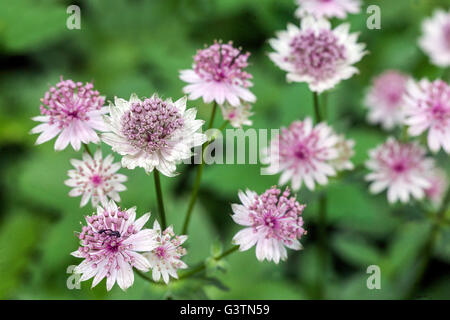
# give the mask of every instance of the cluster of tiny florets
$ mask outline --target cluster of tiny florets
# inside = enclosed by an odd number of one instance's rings
[[[248,65],[247,61],[250,53],[243,53],[238,49],[233,47],[231,41],[227,44],[223,44],[216,41],[214,44],[204,49],[198,50],[197,54],[194,57],[194,71],[202,78],[208,80],[213,80],[217,82],[225,82],[231,84],[237,84],[246,87],[248,86],[247,80],[251,78],[251,75],[244,70]]]
[[[93,90],[93,83],[86,83],[84,86],[82,82],[75,82],[71,80],[65,80],[61,77],[60,82],[50,88],[41,100],[40,110],[42,114],[50,117],[49,124],[57,124],[60,128],[64,128],[71,124],[74,119],[77,119],[85,121],[89,120],[87,113],[94,110],[100,110],[104,103],[104,97],[101,96],[97,90]]]
[[[125,136],[133,146],[149,153],[159,150],[167,145],[167,138],[176,130],[183,126],[183,117],[174,105],[161,99],[156,97],[152,97],[144,100],[143,102],[136,102],[132,104],[130,110],[125,113],[121,119],[122,127],[122,131]]]

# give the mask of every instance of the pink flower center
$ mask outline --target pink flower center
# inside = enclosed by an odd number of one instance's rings
[[[50,87],[49,91],[45,93],[44,98],[40,99],[42,103],[40,107],[41,113],[50,117],[49,124],[57,124],[60,128],[64,128],[70,125],[75,120],[88,121],[89,119],[88,113],[95,110],[99,110],[104,105],[104,98],[100,96],[98,91],[93,91],[93,83],[87,83],[84,85],[80,82],[75,83],[73,80],[63,80],[61,76],[61,81],[54,87]]]
[[[160,246],[156,248],[155,251],[156,256],[160,259],[164,259],[165,258],[167,253],[165,248],[162,246]]]
[[[243,85],[245,88],[248,84],[247,80],[251,78],[250,74],[243,70],[248,64],[247,60],[249,56],[249,53],[242,54],[239,49],[234,48],[231,44],[222,44],[217,42],[207,48],[202,50],[199,50],[194,58],[194,70],[201,78],[209,81],[222,82],[232,84]]]
[[[339,44],[338,39],[331,30],[321,30],[318,34],[311,30],[306,30],[292,39],[290,46],[290,56],[286,58],[287,61],[291,61],[298,73],[308,75],[318,80],[326,79],[334,75],[339,64],[343,62],[346,58],[346,51],[344,45]]]
[[[150,98],[132,105],[130,110],[123,115],[121,120],[122,124],[122,131],[132,145],[150,154],[167,146],[168,140],[174,131],[182,127],[184,123],[183,119],[177,108],[172,104],[166,102],[158,98]]]
[[[103,180],[101,176],[96,174],[92,176],[91,180],[95,187],[99,186],[102,182]]]

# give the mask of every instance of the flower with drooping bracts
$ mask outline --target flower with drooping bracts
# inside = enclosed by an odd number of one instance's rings
[[[75,82],[71,80],[65,80],[61,77],[60,82],[50,88],[41,100],[41,105],[40,107],[41,115],[33,118],[34,121],[43,122],[31,130],[32,134],[40,133],[40,134],[35,144],[41,144],[50,140],[59,135],[55,143],[55,150],[63,150],[70,144],[75,150],[79,150],[82,143],[87,144],[91,142],[98,143],[100,140],[95,130],[106,131],[106,126],[103,120],[103,114],[107,113],[107,108],[103,106],[105,98],[99,95],[98,91],[93,89],[93,83],[87,83],[84,85],[80,82]]]
[[[136,220],[136,207],[127,210],[119,208],[112,200],[105,207],[97,206],[97,213],[86,217],[86,224],[78,235],[80,246],[72,255],[84,259],[73,271],[81,275],[80,281],[85,281],[93,278],[92,287],[96,286],[102,279],[106,278],[106,285],[108,292],[116,282],[123,291],[129,288],[134,282],[133,267],[146,273],[150,268],[150,263],[140,252],[147,252],[156,248],[158,244],[156,240],[157,234],[153,229],[142,229],[150,216],[149,212]]]
[[[93,207],[97,206],[99,202],[104,206],[107,205],[109,198],[119,203],[120,199],[119,192],[126,190],[126,188],[122,183],[128,180],[125,175],[117,173],[121,166],[120,163],[113,163],[114,159],[112,155],[109,155],[103,159],[100,148],[92,158],[88,153],[83,153],[83,160],[72,159],[71,162],[75,169],[68,170],[69,179],[65,181],[66,185],[72,188],[68,195],[72,197],[82,196],[80,207],[86,206],[90,198]]]
[[[406,91],[406,85],[408,80],[408,76],[395,70],[388,70],[379,75],[373,80],[373,84],[368,93],[365,100],[365,103],[369,110],[368,117],[368,121],[373,124],[380,124],[386,130],[392,129],[396,126],[403,124],[404,116],[404,108],[405,106],[404,95]]]
[[[422,35],[419,40],[419,45],[425,53],[429,56],[432,63],[440,67],[446,67],[450,66],[450,11],[445,11],[441,9],[437,9],[431,18],[426,19],[422,24]]]
[[[110,131],[102,134],[102,140],[113,148],[112,150],[122,155],[122,165],[130,170],[140,166],[148,173],[156,169],[165,175],[170,177],[175,176],[176,164],[192,156],[191,149],[196,146],[200,146],[207,140],[206,135],[200,132],[204,120],[196,120],[196,108],[186,109],[186,96],[173,103],[171,99],[163,100],[156,95],[141,101],[134,93],[128,101],[116,97],[114,104],[110,106],[110,116],[105,119]]]
[[[350,24],[342,24],[334,29],[331,29],[331,25],[329,21],[308,16],[302,19],[300,28],[292,24],[289,24],[286,31],[277,32],[277,38],[269,40],[269,43],[275,51],[269,54],[270,59],[279,67],[283,70],[287,72],[286,78],[288,82],[304,82],[308,83],[310,90],[319,93],[332,88],[342,80],[348,79],[358,72],[358,69],[352,65],[361,60],[366,52],[364,51],[365,45],[357,42],[357,33],[349,33]]]
[[[324,123],[320,123],[314,126],[310,117],[302,121],[295,121],[287,128],[282,128],[279,137],[272,139],[268,154],[263,154],[265,163],[270,165],[265,169],[267,174],[276,174],[281,173],[279,184],[284,184],[290,181],[294,191],[299,190],[303,182],[310,190],[314,190],[316,182],[322,185],[328,184],[328,176],[336,176],[336,171],[331,162],[339,157],[338,151],[336,145],[339,141],[338,137],[334,132],[331,127]]]
[[[431,151],[436,152],[443,148],[446,153],[450,154],[450,86],[442,80],[436,80],[431,82],[425,78],[417,82],[410,80],[407,85],[407,91],[405,97],[406,106],[405,111],[405,124],[409,126],[408,134],[412,136],[417,136],[428,130],[427,137],[428,146]]]
[[[201,97],[205,103],[210,103],[214,101],[220,105],[224,104],[225,101],[234,106],[238,106],[241,100],[248,102],[255,102],[256,98],[252,92],[248,89],[252,84],[250,80],[253,77],[245,70],[248,65],[248,58],[250,53],[243,53],[241,49],[234,48],[231,42],[225,44],[216,41],[213,45],[198,51],[194,58],[192,69],[180,70],[180,79],[188,83],[183,89],[184,93],[189,94],[189,100],[195,100]]]
[[[163,281],[168,285],[170,277],[178,279],[177,270],[180,269],[186,269],[188,266],[181,259],[182,256],[186,255],[186,249],[181,246],[188,238],[184,235],[178,236],[174,234],[172,225],[162,231],[159,224],[155,219],[153,229],[157,234],[156,240],[158,246],[150,252],[143,254],[148,260],[151,266],[152,272],[152,277],[155,282],[158,282],[162,276]]]
[[[299,241],[306,232],[303,227],[302,213],[305,207],[298,202],[295,197],[290,196],[289,187],[282,191],[274,186],[260,195],[253,191],[248,190],[245,192],[239,191],[239,197],[242,204],[232,204],[232,209],[234,213],[232,217],[236,223],[245,227],[233,237],[233,243],[239,245],[239,250],[243,251],[247,250],[256,245],[256,256],[259,261],[266,259],[278,263],[287,259],[287,252],[286,247],[295,250],[301,250],[302,246]]]
[[[299,6],[295,12],[296,17],[303,18],[308,15],[312,15],[319,18],[323,17],[330,18],[337,17],[335,18],[345,19],[348,13],[354,14],[360,12],[361,2],[360,0],[296,0],[297,5]]]
[[[399,200],[403,203],[409,202],[411,198],[422,199],[426,190],[432,186],[428,180],[429,172],[434,166],[434,162],[432,158],[426,157],[426,150],[417,143],[413,142],[402,143],[391,137],[383,144],[369,151],[370,159],[366,162],[366,166],[371,172],[366,176],[366,180],[371,182],[369,190],[373,193],[380,193],[387,188],[387,198],[390,203],[394,203]]]

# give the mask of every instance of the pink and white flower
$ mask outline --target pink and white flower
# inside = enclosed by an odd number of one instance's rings
[[[422,49],[430,58],[433,64],[443,68],[450,66],[450,11],[446,11],[439,9],[434,12],[432,17],[425,20],[422,24],[422,35],[419,40],[419,44]]]
[[[230,125],[235,128],[242,128],[244,125],[248,126],[252,126],[252,121],[248,118],[254,114],[251,111],[251,104],[242,104],[237,106],[233,106],[229,104],[225,103],[225,104],[220,106],[222,111],[222,113],[224,120],[229,121]]]
[[[448,187],[448,182],[447,175],[445,171],[437,167],[430,171],[427,178],[430,184],[430,186],[425,191],[426,196],[435,206],[439,206],[443,200]]]
[[[69,196],[73,197],[82,196],[80,207],[86,206],[90,198],[93,207],[97,206],[99,202],[105,207],[109,199],[119,202],[120,200],[119,192],[126,190],[126,188],[122,183],[128,180],[125,175],[117,173],[121,166],[120,163],[113,163],[114,159],[112,155],[108,155],[104,160],[100,149],[95,152],[94,158],[87,153],[83,153],[83,160],[72,159],[71,162],[75,169],[68,170],[68,175],[70,179],[66,180],[65,184],[73,189],[69,192]]]
[[[232,209],[234,213],[232,217],[236,223],[245,227],[233,237],[233,243],[239,245],[239,251],[245,251],[256,245],[256,256],[259,261],[266,259],[278,263],[287,259],[287,254],[286,247],[295,250],[299,250],[303,248],[299,241],[306,232],[303,227],[302,213],[305,207],[297,202],[295,197],[290,197],[290,192],[287,187],[284,192],[274,186],[260,195],[253,191],[247,190],[245,193],[240,190],[238,194],[242,204],[232,204]]]
[[[291,180],[292,187],[294,191],[299,190],[303,182],[310,190],[314,190],[315,186],[315,182],[324,185],[328,183],[328,176],[336,176],[336,171],[330,161],[338,159],[339,155],[336,145],[339,141],[338,137],[330,127],[324,123],[319,123],[314,127],[311,118],[307,118],[303,121],[295,121],[287,129],[283,127],[278,137],[272,140],[268,154],[263,154],[265,163],[269,163],[269,167],[265,168],[266,174],[275,174],[282,173],[279,180],[279,184],[284,184]]]
[[[42,122],[31,130],[31,134],[40,133],[40,134],[35,144],[41,144],[50,140],[59,135],[55,143],[55,150],[63,150],[70,143],[75,150],[79,150],[82,143],[88,144],[89,142],[98,143],[100,140],[95,130],[105,131],[106,127],[103,120],[102,115],[107,113],[107,108],[103,107],[105,99],[104,96],[100,96],[98,91],[94,90],[92,82],[84,85],[80,82],[75,82],[71,80],[65,80],[61,77],[60,82],[55,87],[51,87],[41,100],[41,107],[40,105],[41,116],[31,118],[35,121]]]
[[[111,132],[103,133],[102,140],[111,146],[112,150],[122,155],[122,165],[130,170],[140,166],[148,173],[156,169],[165,175],[170,177],[175,176],[176,164],[192,156],[191,149],[196,146],[200,146],[207,140],[206,135],[200,132],[204,121],[195,119],[197,112],[195,108],[186,109],[186,96],[173,103],[171,99],[163,100],[154,94],[151,98],[140,100],[134,93],[128,101],[115,97],[115,105],[110,105],[110,117],[104,118]]]
[[[354,14],[360,12],[361,2],[360,0],[296,0],[297,5],[299,6],[295,12],[296,17],[302,18],[308,15],[312,15],[319,18],[325,17],[330,18],[337,17],[335,18],[345,19],[348,13]]]
[[[342,24],[334,29],[331,29],[331,25],[329,21],[308,16],[301,20],[301,28],[289,23],[286,31],[277,32],[277,38],[269,40],[269,43],[275,51],[269,54],[270,59],[279,67],[283,70],[287,72],[286,78],[288,82],[305,82],[309,84],[310,90],[319,93],[332,88],[342,80],[348,79],[358,72],[357,68],[352,65],[360,61],[366,52],[364,51],[365,45],[357,42],[357,33],[349,33],[350,24]]]
[[[189,94],[189,100],[195,100],[201,97],[205,103],[211,103],[213,100],[221,106],[225,101],[234,106],[239,106],[241,100],[248,102],[255,102],[256,98],[248,88],[252,86],[250,80],[253,76],[244,70],[248,65],[247,61],[250,53],[244,53],[239,49],[233,47],[231,42],[224,44],[220,42],[215,42],[214,44],[204,49],[199,50],[194,57],[194,61],[192,69],[180,70],[180,79],[189,84],[183,88],[184,93]]]
[[[428,179],[429,172],[434,166],[434,162],[432,158],[426,157],[426,150],[416,143],[402,143],[390,137],[385,143],[369,151],[370,159],[366,162],[366,166],[371,172],[366,176],[366,180],[371,182],[370,191],[375,194],[387,189],[387,198],[390,203],[394,203],[398,200],[406,204],[411,198],[422,199],[426,191],[431,185]]]
[[[141,271],[146,272],[150,270],[150,264],[146,258],[138,252],[147,252],[153,250],[157,245],[156,239],[157,233],[150,229],[143,229],[143,227],[150,217],[150,213],[147,213],[135,221],[136,209],[135,207],[125,210],[118,208],[114,202],[110,201],[103,209],[101,206],[97,207],[97,213],[86,217],[86,226],[83,226],[81,233],[77,236],[80,240],[80,246],[77,251],[70,253],[75,257],[85,259],[73,271],[82,275],[79,281],[85,281],[93,278],[92,287],[96,286],[100,281],[106,277],[106,285],[108,292],[116,282],[123,291],[133,285],[134,279],[133,267]]]
[[[355,152],[354,150],[355,142],[353,139],[346,139],[344,135],[339,135],[338,140],[335,146],[338,155],[334,160],[330,160],[330,164],[338,171],[349,170],[354,170],[354,165],[350,159],[354,156]]]
[[[162,276],[164,282],[168,285],[170,277],[178,279],[177,270],[180,269],[185,269],[188,267],[181,259],[182,256],[186,255],[186,249],[181,246],[187,239],[186,235],[176,236],[173,231],[173,227],[171,225],[162,232],[159,224],[155,219],[153,229],[157,234],[157,247],[150,252],[143,254],[149,261],[152,271],[152,277],[155,282],[158,282]]]
[[[428,129],[428,134],[427,139],[430,150],[436,153],[442,147],[446,153],[450,153],[450,86],[442,80],[436,80],[431,82],[426,79],[422,79],[417,83],[412,80],[408,82],[405,99],[407,107],[405,110],[406,117],[405,124],[409,126],[408,134],[412,136],[418,136]]]
[[[395,126],[403,124],[404,116],[404,110],[405,102],[403,97],[406,91],[406,85],[408,80],[408,76],[395,70],[389,70],[384,72],[375,78],[371,87],[365,99],[365,103],[369,110],[368,117],[368,121],[373,124],[381,124],[382,127],[387,130],[393,129]]]

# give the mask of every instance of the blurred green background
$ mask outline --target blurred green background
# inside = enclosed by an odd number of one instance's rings
[[[81,261],[69,255],[79,244],[73,232],[79,230],[83,215],[91,213],[91,207],[79,208],[80,198],[68,198],[69,188],[63,184],[70,166],[69,159],[81,156],[70,148],[54,153],[54,140],[34,147],[35,138],[29,132],[36,124],[30,118],[39,114],[39,100],[50,85],[55,84],[61,75],[79,81],[93,81],[96,88],[110,100],[115,96],[127,98],[134,92],[141,96],[149,96],[156,92],[165,97],[180,98],[184,84],[178,77],[178,70],[190,67],[195,50],[218,39],[229,40],[251,52],[249,71],[253,74],[254,92],[258,99],[253,108],[254,128],[279,128],[312,113],[312,97],[305,84],[286,84],[285,74],[266,57],[271,48],[266,41],[289,22],[298,23],[294,16],[294,0],[230,0],[76,1],[0,0],[0,175],[0,299],[159,299],[163,298],[306,299],[315,297],[317,279],[323,279],[326,298],[349,299],[450,298],[450,230],[445,226],[439,235],[430,261],[418,286],[412,289],[420,273],[420,255],[429,236],[431,223],[420,209],[420,204],[388,206],[385,193],[377,196],[369,195],[362,173],[349,175],[328,185],[328,268],[325,274],[319,273],[318,262],[316,215],[317,194],[301,189],[298,195],[300,201],[309,205],[303,213],[308,234],[303,239],[304,251],[290,252],[288,261],[278,264],[256,261],[254,249],[229,256],[221,266],[209,266],[207,275],[165,286],[152,285],[136,276],[135,284],[125,294],[116,286],[107,294],[104,282],[90,290],[91,280],[81,284],[81,290],[67,288],[67,268]],[[356,140],[355,164],[361,164],[367,158],[367,150],[384,141],[388,134],[366,123],[363,98],[371,78],[388,68],[398,69],[417,77],[437,78],[443,72],[432,65],[416,45],[421,21],[437,7],[448,8],[448,1],[364,1],[362,13],[348,17],[352,31],[357,31],[370,52],[358,65],[360,74],[342,83],[328,94],[328,118],[337,130]],[[259,165],[215,165],[206,167],[198,202],[193,215],[185,260],[190,265],[195,265],[210,255],[214,247],[221,243],[228,249],[232,237],[240,228],[231,221],[230,203],[238,201],[237,190],[248,188],[261,192],[278,182],[278,176],[261,176]],[[176,232],[180,232],[194,176],[193,167],[180,165],[178,178],[162,178],[169,223],[174,224]],[[128,190],[121,194],[123,207],[137,206],[139,215],[151,210],[155,218],[157,210],[152,179],[141,170],[120,170],[129,177]],[[366,29],[366,8],[371,3],[381,7],[381,30]],[[371,264],[381,266],[382,290],[368,290],[366,268]],[[81,30],[66,29],[67,8],[71,3],[81,6]],[[208,119],[210,108],[199,100],[188,102],[199,109],[199,118]],[[443,166],[449,160],[442,152],[438,157]],[[101,145],[105,154],[110,151],[106,145]],[[218,116],[216,126],[222,122]]]

